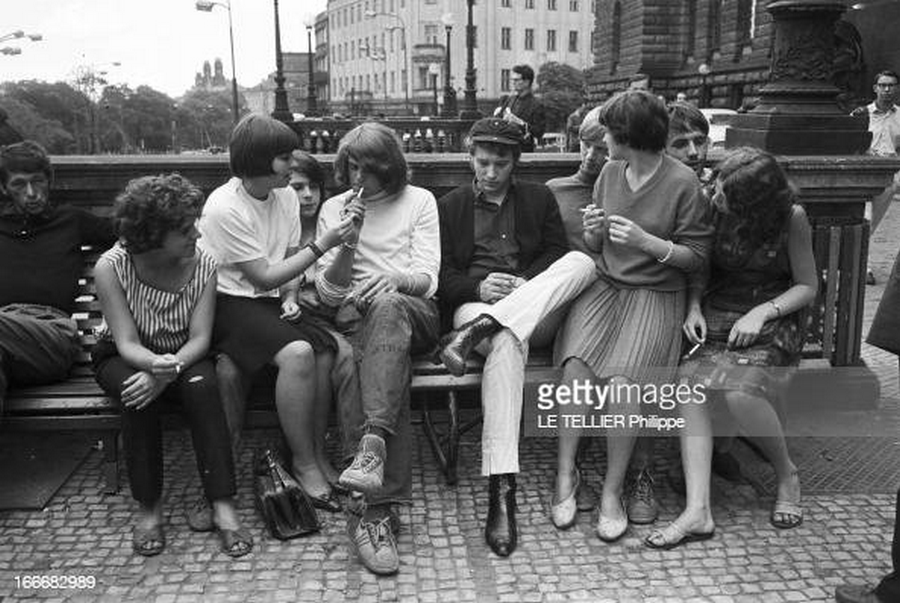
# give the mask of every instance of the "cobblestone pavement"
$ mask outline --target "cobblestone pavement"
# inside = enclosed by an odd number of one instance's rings
[[[147,560],[130,553],[130,527],[137,511],[126,486],[118,495],[101,495],[100,452],[93,451],[43,511],[0,511],[0,600],[301,601],[644,601],[779,602],[832,600],[834,586],[843,582],[872,583],[889,570],[895,489],[900,483],[900,444],[896,437],[794,438],[789,442],[804,483],[804,524],[794,530],[778,531],[767,523],[774,493],[770,467],[742,443],[736,451],[750,481],[737,487],[717,479],[712,483],[716,538],[665,552],[650,551],[640,544],[651,528],[633,526],[623,540],[611,545],[602,543],[593,532],[594,516],[581,513],[577,526],[563,533],[554,529],[546,516],[554,467],[555,441],[541,437],[523,440],[519,503],[520,545],[508,559],[493,557],[482,540],[486,507],[486,483],[479,475],[479,433],[467,433],[462,444],[459,484],[447,487],[418,428],[413,462],[415,503],[401,512],[403,528],[399,538],[402,571],[395,577],[377,578],[367,573],[348,550],[344,516],[322,514],[324,527],[321,533],[285,543],[268,538],[252,504],[250,472],[253,451],[276,438],[274,431],[250,431],[239,459],[239,504],[244,522],[252,531],[257,545],[250,556],[234,561],[218,552],[215,535],[189,532],[182,509],[199,493],[190,440],[183,430],[166,432],[166,511],[168,546],[162,555]],[[898,418],[897,358],[864,345],[864,357],[880,379],[882,396],[876,410],[850,412],[846,417],[878,423]],[[897,250],[900,209],[892,209],[872,243],[871,263],[880,284],[868,288],[865,323],[869,325]],[[654,472],[662,506],[661,523],[674,519],[683,501],[670,491],[665,478],[676,441],[662,440]],[[15,580],[27,575],[93,576],[97,586],[88,590],[22,589]],[[603,446],[594,446],[588,457],[586,479],[597,489],[603,464]]]

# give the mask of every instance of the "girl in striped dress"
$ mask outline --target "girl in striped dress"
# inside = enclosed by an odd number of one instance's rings
[[[132,495],[140,504],[139,517],[133,529],[133,550],[144,557],[161,553],[165,545],[161,499],[163,467],[160,412],[164,400],[180,404],[190,426],[198,467],[207,498],[213,503],[213,520],[218,532],[223,552],[235,558],[251,552],[252,538],[241,526],[232,500],[235,494],[234,468],[225,416],[218,393],[214,365],[208,354],[212,331],[217,278],[215,261],[195,245],[199,236],[196,225],[204,201],[201,191],[181,176],[176,174],[133,179],[116,201],[114,217],[120,241],[99,259],[95,271],[97,293],[106,322],[92,354],[97,379],[103,390],[121,403],[123,438]]]

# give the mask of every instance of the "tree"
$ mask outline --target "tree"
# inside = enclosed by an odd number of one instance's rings
[[[178,141],[180,146],[187,148],[227,147],[233,123],[231,94],[229,90],[207,90],[196,87],[185,94],[178,105]],[[245,110],[243,96],[241,96],[239,109],[242,114]]]
[[[536,77],[537,83],[546,112],[547,126],[547,131],[564,129],[568,115],[580,106],[584,100],[584,92],[585,80],[583,72],[569,65],[551,61],[540,66]]]
[[[24,138],[36,141],[46,148],[49,153],[56,154],[73,153],[76,149],[76,143],[72,134],[65,129],[59,121],[45,118],[38,113],[32,105],[14,98],[9,97],[1,99],[0,104],[8,115],[8,121],[21,133]]]
[[[87,152],[89,148],[90,99],[67,83],[63,82],[50,83],[34,80],[26,80],[17,82],[6,82],[0,86],[0,93],[8,99],[14,99],[28,105],[42,118],[57,122],[65,131],[69,132],[76,145],[66,152]]]

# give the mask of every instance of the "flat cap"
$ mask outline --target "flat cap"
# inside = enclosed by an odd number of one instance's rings
[[[472,142],[488,142],[512,146],[517,146],[521,144],[523,137],[523,130],[517,125],[496,117],[489,117],[478,120],[474,123],[470,130],[469,137]]]

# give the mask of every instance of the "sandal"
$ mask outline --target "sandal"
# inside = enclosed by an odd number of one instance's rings
[[[151,528],[143,528],[136,526],[133,529],[132,548],[135,553],[146,557],[150,557],[158,555],[164,550],[166,542],[164,533],[160,524]]]
[[[710,539],[714,536],[715,528],[707,532],[687,532],[677,523],[674,521],[667,526],[661,529],[654,530],[650,535],[645,538],[644,543],[648,548],[663,550],[669,550],[690,542],[696,542]]]
[[[803,514],[802,509],[798,503],[782,501],[776,501],[770,517],[770,522],[773,527],[780,529],[791,529],[797,527],[803,523]]]
[[[239,558],[251,552],[253,547],[253,541],[252,537],[246,529],[242,528],[234,530],[218,528],[216,528],[220,541],[221,547],[221,551],[232,558]]]

